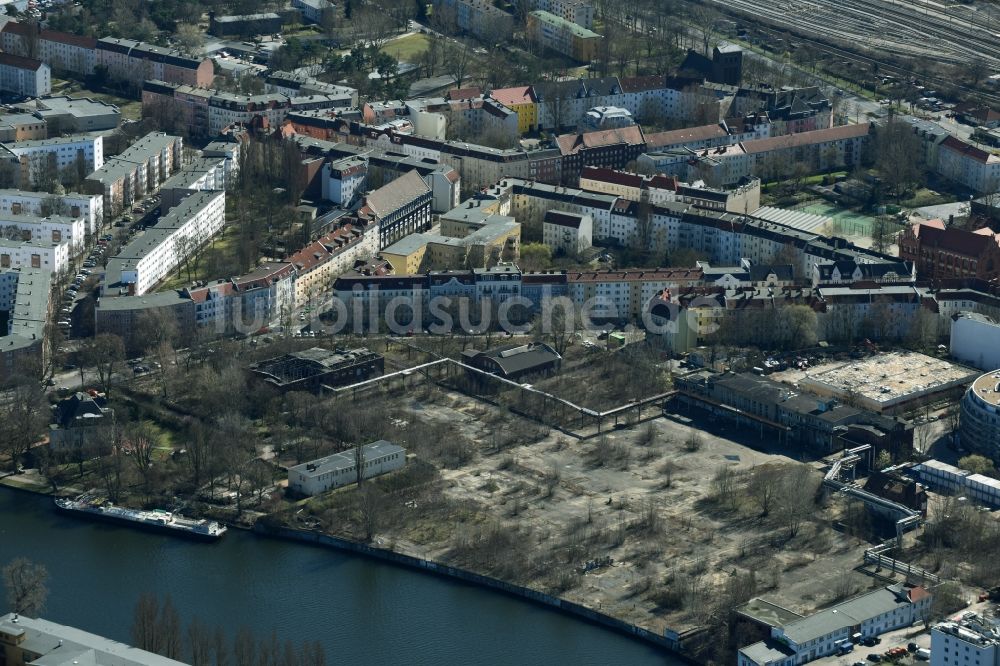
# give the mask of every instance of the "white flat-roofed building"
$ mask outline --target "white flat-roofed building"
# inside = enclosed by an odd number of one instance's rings
[[[146,293],[171,273],[183,260],[185,252],[193,252],[223,228],[225,220],[225,192],[203,191],[188,196],[159,220],[155,225],[136,237],[109,262],[105,275],[105,288],[110,293],[141,295]]]
[[[17,268],[33,268],[46,270],[50,273],[58,273],[68,269],[70,256],[70,246],[69,242],[54,243],[50,241],[34,240],[10,240],[0,237],[0,269]]]
[[[353,449],[291,467],[288,471],[288,489],[298,494],[311,496],[357,482],[359,477],[357,451]],[[365,480],[402,468],[406,460],[406,450],[383,439],[361,447],[360,461],[362,468],[360,476]]]
[[[1000,631],[995,618],[989,618],[971,612],[962,615],[961,620],[943,622],[934,626],[931,631],[930,666],[998,666],[1000,662]]]
[[[90,173],[104,166],[103,139],[101,135],[76,135],[63,137],[15,142],[2,144],[2,153],[17,159],[21,166],[20,179],[22,184],[36,184],[48,170],[54,168],[57,175],[69,167],[79,165],[83,173]]]
[[[82,217],[86,222],[88,233],[96,233],[99,222],[103,219],[103,199],[101,195],[75,193],[57,194],[11,189],[0,189],[0,217],[11,215],[19,216],[23,215],[42,216],[56,215],[74,218]]]
[[[984,506],[995,507],[1000,506],[1000,480],[995,479],[981,474],[970,474],[966,479],[967,496],[973,501]]]
[[[10,237],[19,232],[22,240],[31,240],[56,243],[69,242],[71,254],[76,254],[84,249],[87,232],[87,221],[81,217],[74,218],[65,216],[53,215],[45,217],[37,217],[22,215],[0,215],[0,227],[3,231],[5,236]]]
[[[971,473],[967,471],[937,460],[931,459],[917,465],[913,468],[920,476],[921,481],[927,484],[932,490],[952,493],[960,492],[966,486],[966,479]]]
[[[67,132],[76,133],[107,130],[117,128],[120,122],[121,112],[117,106],[103,101],[86,98],[71,98],[67,96],[56,96],[36,100],[25,106],[34,116],[45,121],[49,129],[49,136]]]

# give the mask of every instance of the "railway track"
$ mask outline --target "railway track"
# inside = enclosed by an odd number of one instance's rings
[[[954,13],[931,10],[925,4],[925,14],[919,11],[919,6],[903,5],[893,0],[843,0],[834,7],[811,0],[779,0],[775,3],[758,0],[709,0],[716,8],[728,13],[736,12],[754,20],[784,28],[801,35],[838,40],[845,43],[855,43],[870,50],[880,49],[913,57],[923,57],[960,66],[973,58],[980,58],[991,67],[1000,68],[1000,37]]]
[[[880,73],[893,75],[906,78],[914,77],[920,80],[926,85],[931,85],[937,87],[950,87],[970,98],[974,97],[981,99],[993,105],[1000,106],[1000,94],[986,92],[957,83],[950,79],[929,74],[851,51],[832,45],[826,42],[797,34],[763,26],[758,26],[760,31],[784,38],[791,37],[798,41],[810,44],[817,50],[824,52],[843,60],[854,62],[869,68],[877,64]]]

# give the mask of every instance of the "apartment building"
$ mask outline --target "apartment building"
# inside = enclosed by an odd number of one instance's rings
[[[99,195],[91,195],[76,193],[55,194],[12,189],[0,189],[0,216],[24,216],[28,215],[37,217],[62,216],[75,219],[83,218],[85,222],[85,233],[94,234],[103,218],[103,198]]]
[[[324,95],[348,101],[344,106],[351,108],[358,108],[358,95],[356,89],[349,87],[325,82],[299,72],[291,72],[277,70],[269,72],[264,80],[265,92],[281,94],[291,98],[304,97],[311,95]]]
[[[183,260],[187,253],[193,252],[224,227],[225,219],[225,192],[204,191],[193,193],[160,218],[157,223],[136,237],[108,262],[102,290],[103,294],[143,295],[171,274]]]
[[[521,225],[511,217],[474,210],[465,211],[453,212],[446,215],[473,214],[472,219],[442,221],[442,233],[412,233],[382,250],[380,256],[392,266],[396,275],[410,275],[433,270],[487,268],[501,262],[515,261],[519,253]],[[444,226],[450,223],[452,236],[447,233]]]
[[[0,154],[19,165],[19,180],[22,185],[36,185],[51,176],[56,176],[69,167],[80,169],[84,173],[89,173],[104,166],[103,143],[103,136],[79,135],[63,137],[22,141],[0,144]]]
[[[173,84],[204,88],[210,87],[214,78],[214,64],[210,58],[197,59],[184,56],[178,50],[166,48],[122,38],[105,37],[97,40],[95,51],[95,66],[103,66],[111,78],[131,83],[138,88],[147,80],[155,80]]]
[[[252,334],[263,328],[289,324],[294,308],[294,285],[296,272],[292,262],[274,262],[263,264],[247,274],[187,289],[183,292],[194,304],[194,323],[198,337],[204,338],[235,334]]]
[[[16,240],[0,238],[0,269],[17,268],[26,268],[41,269],[47,271],[51,274],[58,273],[68,270],[71,253],[69,241],[55,242],[46,239]]]
[[[555,254],[573,257],[591,247],[593,235],[593,220],[589,215],[555,210],[549,210],[543,220],[543,243],[551,248]]]
[[[545,11],[588,29],[593,28],[594,12],[593,4],[585,0],[535,0],[533,9]]]
[[[962,614],[960,619],[940,623],[931,628],[930,666],[998,666],[1000,662],[1000,631],[994,618],[968,612]]]
[[[591,30],[547,11],[536,10],[528,13],[527,26],[527,33],[530,38],[543,48],[551,50],[581,62],[588,62],[594,59],[597,55],[602,37]]]
[[[357,224],[347,224],[316,239],[288,258],[295,271],[293,306],[299,308],[311,304],[313,300],[328,292],[335,278],[353,268],[356,262],[368,260],[379,252],[379,228]]]
[[[31,364],[41,367],[46,357],[45,333],[49,319],[51,286],[50,271],[43,268],[20,267],[16,269],[0,268],[0,310],[6,313],[7,325],[5,330],[0,331],[0,379],[4,379],[24,365]]]
[[[160,185],[160,203],[162,212],[168,210],[179,204],[181,200],[194,192],[201,191],[225,190],[228,184],[226,178],[226,159],[218,157],[200,157],[187,164]]]
[[[292,0],[291,6],[300,12],[304,21],[314,23],[320,23],[325,15],[329,15],[329,13],[335,11],[335,5],[327,0]]]
[[[938,145],[935,171],[941,176],[981,194],[990,194],[1000,191],[1000,156],[973,145],[953,136],[948,136]]]
[[[498,8],[487,0],[433,0],[433,6],[434,12],[437,19],[446,25],[450,24],[456,29],[470,33],[481,38],[488,37],[499,43],[508,38],[514,30],[514,16]]]
[[[334,197],[347,200],[358,196],[363,189],[377,189],[394,181],[410,171],[417,171],[432,192],[431,209],[433,213],[443,213],[457,206],[461,196],[462,181],[457,169],[433,158],[412,156],[394,151],[382,151],[344,143],[338,143],[299,136],[294,139],[307,159],[303,164],[304,177],[307,183],[306,191],[309,195],[335,201]],[[313,162],[312,158],[322,158],[322,166],[317,170],[310,166]],[[360,162],[364,162],[364,179],[359,171]]]
[[[218,135],[226,128],[233,125],[242,125],[264,129],[274,129],[281,126],[290,112],[324,109],[338,109],[349,108],[357,102],[357,93],[353,89],[347,88],[325,94],[307,92],[303,90],[293,95],[277,92],[252,95],[245,95],[202,89],[192,85],[171,83],[160,80],[146,80],[142,87],[143,107],[147,112],[159,108],[179,114],[192,136],[211,137]]]
[[[45,29],[29,23],[22,23],[11,20],[6,23],[0,31],[0,44],[4,52],[40,60],[57,72],[63,71],[82,76],[88,76],[93,74],[96,61],[95,55],[97,42],[94,38]]]
[[[51,90],[51,70],[49,66],[39,60],[16,55],[12,53],[2,52],[0,56],[0,90],[28,97],[37,97],[49,94]]]
[[[631,126],[622,128],[558,136],[557,143],[563,160],[562,167],[562,177],[564,184],[577,184],[585,166],[595,166],[613,169],[621,169],[644,153],[647,145],[640,126]]]
[[[174,323],[181,344],[188,344],[196,339],[194,319],[194,302],[181,290],[172,290],[140,295],[129,295],[129,290],[118,285],[110,285],[106,283],[102,286],[102,294],[95,307],[95,334],[109,333],[119,336],[123,340],[128,354],[142,353],[149,342],[138,337],[141,322],[153,312]]]
[[[379,233],[379,249],[384,248],[402,237],[421,229],[430,222],[431,190],[417,172],[410,171],[388,184],[369,193],[363,203],[358,215],[378,225]]]
[[[281,33],[284,21],[281,15],[273,12],[238,15],[226,15],[218,16],[213,13],[210,17],[209,33],[215,36],[224,37],[248,37],[256,35],[268,35]]]
[[[32,240],[41,242],[62,243],[69,243],[69,253],[74,256],[85,249],[85,242],[88,232],[88,226],[86,220],[82,217],[70,217],[55,215],[39,217],[20,215],[10,215],[0,214],[0,226],[8,237],[16,233],[20,235],[21,240]]]
[[[929,279],[958,278],[974,278],[988,281],[1000,276],[1000,236],[987,227],[974,231],[945,226],[940,219],[913,224],[900,235],[898,243],[900,259],[914,263],[919,277]]]
[[[517,125],[518,133],[522,135],[535,130],[539,124],[539,112],[538,101],[532,86],[520,86],[511,88],[495,89],[489,93],[490,97],[517,114]]]
[[[743,145],[747,153],[752,157],[755,169],[766,172],[785,173],[790,165],[803,162],[812,172],[839,167],[853,167],[860,163],[864,147],[869,139],[870,127],[869,123],[860,123],[747,141]]]
[[[752,213],[760,207],[760,179],[753,179],[748,183],[728,189],[722,189],[691,185],[680,181],[676,178],[662,175],[650,176],[598,167],[584,167],[581,173],[579,184],[580,189],[620,197],[631,201],[659,205],[671,202],[687,203],[697,207],[734,212]]]
[[[137,141],[121,154],[109,160],[107,164],[93,172],[84,182],[89,192],[103,195],[103,206],[106,217],[113,218],[148,194],[157,192],[162,182],[181,167],[183,142],[181,138],[160,132],[151,132]]]

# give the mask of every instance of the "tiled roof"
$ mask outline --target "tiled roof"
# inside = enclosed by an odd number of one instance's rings
[[[41,61],[30,58],[20,56],[10,53],[0,53],[0,65],[5,65],[22,69],[37,71],[43,64]]]
[[[746,141],[743,145],[747,153],[753,154],[848,139],[868,136],[870,128],[869,123],[859,123],[780,136]]]
[[[586,166],[581,173],[581,179],[587,179],[630,187],[641,188],[645,179],[639,174],[598,167]]]
[[[490,95],[493,99],[509,107],[521,104],[531,104],[537,101],[534,91],[531,86],[517,87],[493,90]]]
[[[948,136],[940,145],[971,158],[981,163],[985,164],[991,161],[1000,161],[1000,159],[990,153],[963,141],[953,136]]]
[[[574,154],[583,149],[591,149],[621,144],[640,145],[645,143],[645,139],[639,126],[630,126],[628,127],[597,131],[580,134],[569,134],[558,137],[557,142],[562,155]]]
[[[646,136],[647,146],[652,149],[714,139],[719,139],[729,136],[728,132],[719,124],[713,124],[683,129],[653,133]]]
[[[366,205],[377,217],[382,218],[387,216],[402,206],[411,201],[430,191],[427,185],[415,170],[407,171],[403,176],[370,193],[366,198]]]
[[[95,49],[97,41],[95,38],[57,31],[43,29],[38,32],[38,40],[56,42],[78,47],[89,49]],[[30,28],[25,24],[12,21],[8,21],[1,30],[13,34],[23,37],[30,37]]]

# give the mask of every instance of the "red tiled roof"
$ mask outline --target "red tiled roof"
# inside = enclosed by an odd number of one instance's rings
[[[663,76],[657,76],[652,76],[628,77],[619,78],[619,82],[623,93],[641,92],[651,90],[658,90],[665,87],[665,80]]]
[[[533,88],[529,86],[517,87],[493,90],[490,95],[493,99],[509,107],[519,104],[531,104],[537,101]]]
[[[468,88],[463,88],[451,90],[447,92],[446,97],[449,101],[466,100],[478,97],[482,95],[482,90],[478,87],[470,87]]]
[[[967,156],[981,163],[987,163],[992,155],[988,152],[963,141],[953,136],[949,135],[941,144],[942,147],[946,147],[954,151]]]
[[[630,126],[628,127],[597,131],[580,134],[569,134],[558,137],[557,142],[562,155],[574,154],[583,149],[597,148],[621,144],[640,145],[645,143],[645,139],[639,126]]]
[[[587,166],[583,169],[580,177],[597,181],[627,186],[630,187],[641,188],[643,181],[643,177],[638,174],[599,167]]]
[[[870,127],[868,123],[860,123],[840,126],[774,137],[745,141],[743,146],[747,153],[754,154],[802,146],[810,145],[866,136],[869,134]]]
[[[73,46],[92,49],[96,48],[97,42],[96,38],[45,29],[40,29],[38,36],[40,40],[57,42]],[[4,26],[2,31],[14,34],[23,37],[29,36],[29,29],[27,25],[13,21],[9,21]]]
[[[932,226],[924,225],[920,231],[921,247],[941,249],[969,257],[979,257],[990,244],[998,245],[997,238],[991,235],[986,236],[953,227],[944,229],[938,229]]]
[[[0,64],[27,70],[36,71],[44,64],[41,61],[16,55],[11,53],[0,53]]]
[[[719,124],[714,124],[669,131],[660,132],[647,135],[647,144],[650,149],[700,141],[722,138],[729,136],[728,132]]]
[[[603,271],[571,272],[566,275],[569,282],[607,282],[611,281],[620,282],[643,281],[700,281],[703,277],[703,272],[701,268],[659,268],[657,269],[639,269],[616,271],[609,270]]]

